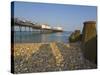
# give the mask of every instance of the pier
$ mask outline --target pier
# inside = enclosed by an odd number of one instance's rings
[[[52,27],[46,24],[42,24],[32,23],[31,21],[21,20],[17,19],[19,18],[15,18],[13,19],[12,20],[12,24],[11,28],[12,26],[12,31],[16,30],[15,29],[15,27],[19,28],[19,31],[23,31],[22,29],[24,29],[24,31],[34,31],[38,31],[43,33],[47,33],[50,32],[48,33],[53,32],[63,32],[63,31],[62,27]],[[28,29],[29,30],[27,30],[27,29]]]

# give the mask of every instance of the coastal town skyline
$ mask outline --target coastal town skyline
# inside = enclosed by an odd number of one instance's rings
[[[97,19],[97,10],[96,6],[88,6],[72,5],[68,5],[56,4],[40,3],[33,3],[27,2],[29,3],[23,2],[15,2],[14,5],[15,6],[14,9],[14,17],[18,17],[24,19],[29,20],[35,23],[43,24],[47,24],[54,27],[55,26],[59,26],[63,28],[64,28],[65,31],[73,31],[77,29],[82,30],[84,20],[85,21],[91,20],[96,21]]]

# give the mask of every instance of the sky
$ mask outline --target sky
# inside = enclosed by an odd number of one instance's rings
[[[14,2],[14,17],[20,17],[18,18],[29,20],[36,23],[43,24],[47,24],[53,27],[59,26],[64,27],[62,28],[66,31],[73,31],[77,29],[82,30],[83,26],[83,22],[88,21],[97,21],[97,7],[95,6],[85,6],[75,5],[59,4],[54,4],[44,3],[24,2]]]

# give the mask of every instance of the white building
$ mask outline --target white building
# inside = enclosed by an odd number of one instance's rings
[[[61,27],[54,27],[54,29],[59,30],[63,30],[63,28]]]
[[[49,25],[43,24],[41,25],[43,29],[51,29],[51,27]]]

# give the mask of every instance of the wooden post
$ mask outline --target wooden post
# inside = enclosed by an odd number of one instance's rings
[[[91,39],[92,38],[96,36],[96,22],[94,21],[86,21],[88,22],[84,22],[83,33],[82,42],[84,43]]]
[[[84,25],[82,35],[82,48],[85,58],[95,63],[97,63],[97,38],[96,34],[97,36],[96,29],[96,22],[94,21],[86,21],[88,22],[84,22]]]

